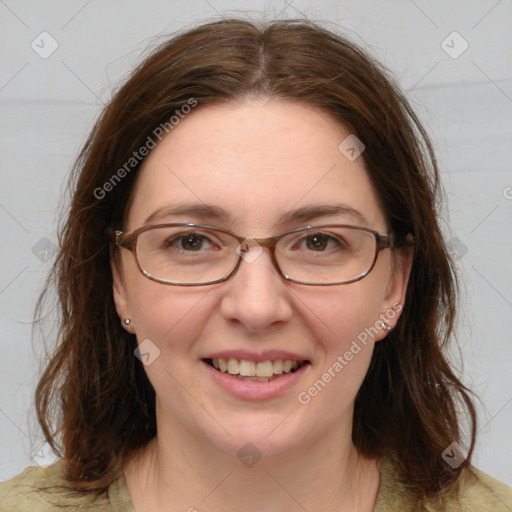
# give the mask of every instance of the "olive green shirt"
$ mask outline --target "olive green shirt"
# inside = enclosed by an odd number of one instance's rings
[[[47,468],[29,467],[20,474],[7,482],[0,483],[0,512],[49,512],[65,510],[83,512],[134,512],[134,508],[129,494],[125,478],[122,473],[110,486],[106,492],[100,495],[83,494],[75,491],[63,477],[63,461],[61,460]],[[433,498],[419,502],[412,497],[398,478],[396,468],[390,459],[383,459],[381,465],[381,482],[374,512],[415,512],[419,511],[434,512],[512,512],[512,489],[475,468],[463,470],[457,482],[448,490]]]

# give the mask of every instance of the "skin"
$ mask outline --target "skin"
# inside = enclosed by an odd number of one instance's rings
[[[398,304],[403,304],[411,263],[409,252],[382,250],[370,275],[355,283],[325,287],[301,285],[285,281],[276,271],[266,250],[251,263],[242,262],[238,272],[227,281],[215,285],[191,287],[167,286],[147,279],[140,273],[132,253],[120,248],[114,269],[114,300],[120,319],[131,318],[131,324],[125,327],[141,341],[148,338],[160,349],[160,356],[145,369],[156,392],[158,436],[124,468],[129,490],[137,511],[163,510],[260,511],[373,510],[379,486],[379,462],[359,456],[351,440],[354,399],[367,371],[375,342],[385,342],[386,331],[382,329],[307,406],[298,402],[297,394],[312,385],[350,346],[356,336]],[[220,222],[192,215],[165,217],[156,222],[190,222],[214,224],[248,237],[265,237],[308,224],[344,223],[361,225],[362,221],[346,214],[329,215],[306,222],[279,223],[282,214],[303,206],[344,203],[360,212],[367,219],[366,225],[383,234],[388,232],[386,220],[368,176],[362,156],[351,162],[337,148],[351,132],[324,112],[302,103],[250,98],[241,102],[198,108],[181,121],[146,158],[138,175],[124,229],[127,233],[145,224],[145,219],[158,208],[183,202],[205,203],[223,208],[230,216]],[[292,351],[303,355],[312,363],[293,389],[276,398],[260,401],[235,399],[215,384],[201,361],[205,354],[234,348],[254,351],[276,349]],[[248,469],[235,455],[249,441],[262,453],[262,460]],[[387,322],[392,328],[400,317],[398,313]]]

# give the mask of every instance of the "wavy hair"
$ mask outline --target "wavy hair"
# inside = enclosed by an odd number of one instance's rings
[[[36,411],[46,439],[65,460],[68,480],[80,491],[101,492],[114,480],[128,458],[156,436],[155,393],[139,360],[133,356],[137,338],[122,328],[113,301],[110,246],[105,231],[122,226],[140,162],[128,171],[105,193],[98,192],[163,123],[192,100],[200,106],[240,100],[252,94],[274,99],[299,101],[327,112],[350,129],[365,145],[364,162],[396,240],[404,242],[409,233],[414,236],[413,265],[403,311],[397,326],[375,349],[369,370],[356,398],[353,426],[353,442],[360,453],[377,458],[390,453],[397,459],[403,481],[418,495],[432,494],[453,483],[470,459],[475,439],[476,417],[470,391],[458,379],[447,360],[445,349],[453,334],[458,284],[438,219],[441,194],[438,169],[428,135],[388,72],[351,41],[307,20],[285,20],[260,24],[235,18],[204,24],[176,35],[157,48],[137,68],[113,96],[93,128],[75,164],[69,182],[72,193],[71,206],[59,233],[59,252],[46,283],[57,290],[60,314],[56,349],[49,360],[36,389]],[[453,470],[440,457],[446,446],[462,438],[461,425],[457,412],[462,402],[469,419],[469,453],[465,463]],[[44,310],[46,291],[38,299],[36,318]]]

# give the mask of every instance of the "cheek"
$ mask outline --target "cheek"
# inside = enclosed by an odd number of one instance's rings
[[[297,397],[300,403],[307,406],[312,415],[322,415],[326,426],[335,422],[351,408],[360,387],[366,375],[372,356],[381,303],[377,294],[369,293],[362,281],[325,293],[304,301],[309,307],[303,309],[310,312],[302,317],[316,337],[317,350],[317,364],[313,366],[310,377]]]
[[[137,338],[139,342],[149,338],[159,348],[162,353],[171,352],[190,352],[190,348],[194,340],[198,337],[203,325],[207,320],[209,316],[208,288],[196,288],[177,287],[154,282],[141,275],[133,280],[129,291],[131,310],[133,314]]]
[[[373,332],[377,327],[382,304],[382,295],[377,288],[372,292],[371,281],[362,280],[358,282],[322,290],[303,298],[303,308],[304,316],[311,329],[317,333],[317,338],[326,351],[343,351],[350,345],[351,341],[358,338],[364,338],[364,333],[369,330]]]

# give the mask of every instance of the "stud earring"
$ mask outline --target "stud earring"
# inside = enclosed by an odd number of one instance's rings
[[[126,318],[125,320],[124,318],[124,324],[126,325],[130,325],[131,321],[131,319],[130,318]]]

